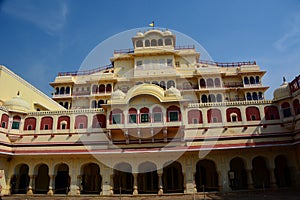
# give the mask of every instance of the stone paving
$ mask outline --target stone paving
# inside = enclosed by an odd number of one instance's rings
[[[4,200],[153,200],[151,199],[158,200],[290,200],[288,199],[296,200],[300,200],[300,190],[292,189],[283,189],[279,190],[269,190],[265,191],[261,190],[246,191],[242,191],[226,193],[206,193],[205,196],[201,192],[194,195],[190,194],[174,194],[158,196],[159,195],[148,195],[130,196],[132,195],[124,196],[117,196],[119,195],[111,196],[96,196],[91,195],[87,196],[65,196],[61,195],[57,196],[52,196],[37,195],[33,196],[19,195],[5,196],[1,198]]]

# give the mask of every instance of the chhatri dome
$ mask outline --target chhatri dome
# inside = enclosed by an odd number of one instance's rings
[[[275,101],[279,100],[289,97],[290,93],[290,90],[289,85],[284,76],[283,78],[283,82],[280,86],[280,87],[275,90],[273,94],[274,98],[274,102]]]
[[[26,101],[20,97],[20,92],[18,92],[17,96],[12,98],[13,99],[8,100],[4,102],[4,106],[9,110],[20,112],[28,112],[30,109],[30,104]]]

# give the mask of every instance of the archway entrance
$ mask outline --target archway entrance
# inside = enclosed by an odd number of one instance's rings
[[[165,167],[163,169],[162,182],[163,180],[163,187],[164,193],[183,193],[183,176],[181,164],[178,162],[176,161]]]
[[[139,167],[138,182],[138,189],[140,194],[156,194],[158,191],[158,178],[157,169],[155,164],[150,162],[144,162],[146,163],[142,163]]]
[[[11,180],[11,193],[14,194],[26,194],[29,184],[30,178],[28,174],[29,170],[29,169],[28,165],[24,164],[21,164],[15,168],[15,176],[14,174]]]
[[[38,169],[37,175],[35,179],[35,193],[38,194],[46,194],[48,192],[49,188],[49,184],[50,178],[48,174],[49,170],[47,165],[43,164],[39,166]]]
[[[267,168],[266,163],[264,158],[260,156],[256,156],[252,161],[252,175],[253,183],[255,188],[266,188],[270,186],[270,183],[269,172]]]
[[[67,194],[69,191],[70,182],[69,169],[67,165],[65,164],[60,164],[57,168],[57,173],[55,179],[55,193],[58,194]]]
[[[90,164],[86,164],[83,168],[82,181],[82,193],[85,194],[100,194],[101,190],[102,177],[100,175],[100,169],[98,165],[94,163],[88,163]]]
[[[120,163],[115,167],[114,172],[113,183],[114,181],[114,193],[117,194],[132,194],[133,192],[133,180],[132,169],[129,163]]]
[[[244,167],[244,163],[242,159],[238,157],[234,158],[230,161],[230,171],[228,175],[229,176],[230,186],[233,189],[231,190],[246,189],[247,187],[247,173]]]
[[[275,158],[275,167],[274,172],[276,180],[276,183],[278,187],[286,187],[291,186],[291,180],[289,166],[288,168],[286,157],[282,155],[280,155]]]
[[[218,173],[217,173],[215,164],[213,161],[206,159],[205,159],[197,162],[196,168],[195,179],[197,191],[199,192],[203,191],[203,185],[205,190],[206,191],[217,191],[219,190],[218,185]]]

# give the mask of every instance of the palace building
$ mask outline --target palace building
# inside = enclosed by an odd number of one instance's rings
[[[133,49],[115,50],[107,66],[83,71],[61,72],[50,84],[53,88],[52,99],[27,82],[4,66],[0,66],[0,83],[1,87],[0,100],[0,182],[2,195],[23,194],[55,195],[59,194],[76,195],[126,195],[183,193],[190,194],[195,192],[212,191],[252,190],[262,188],[300,187],[300,102],[300,75],[289,83],[285,81],[275,92],[272,100],[266,100],[264,94],[269,87],[263,85],[262,80],[265,73],[254,61],[227,63],[201,60],[201,56],[194,46],[176,46],[176,37],[171,31],[154,29],[138,33],[132,37]]]

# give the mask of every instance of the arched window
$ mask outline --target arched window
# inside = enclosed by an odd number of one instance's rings
[[[264,96],[262,92],[259,92],[258,94],[258,98],[259,100],[263,100],[264,98]]]
[[[104,93],[105,91],[105,85],[104,84],[100,84],[99,89],[99,93]]]
[[[189,111],[188,112],[188,123],[191,124],[198,124],[203,123],[202,116],[202,112],[199,110],[191,110]]]
[[[253,92],[253,100],[258,100],[258,96],[256,92]]]
[[[111,84],[107,84],[106,87],[106,92],[111,92],[112,90],[112,85]]]
[[[64,94],[65,93],[65,89],[66,88],[62,87],[60,89],[60,94]]]
[[[217,101],[218,102],[222,102],[223,101],[222,96],[221,94],[217,94],[217,99],[216,97]]]
[[[200,79],[200,87],[202,88],[206,88],[206,83],[204,79]]]
[[[98,114],[93,116],[92,128],[106,128],[106,116],[103,114]]]
[[[13,176],[11,180],[11,193],[14,194],[26,194],[29,185],[30,179],[30,178],[28,174],[29,172],[29,166],[26,164],[21,164],[17,166],[16,166],[14,175]]]
[[[294,112],[295,110],[295,115],[296,115],[300,114],[300,106],[298,98],[297,100],[296,98],[293,102]]]
[[[208,102],[207,95],[203,94],[201,97],[201,102],[203,103],[207,103]]]
[[[56,95],[59,94],[59,89],[60,88],[56,87],[55,92]]]
[[[265,118],[267,120],[273,120],[280,119],[280,117],[278,109],[276,106],[267,106],[264,108]]]
[[[49,176],[49,169],[47,165],[45,164],[40,164],[37,169],[37,174],[35,178],[35,193],[38,194],[46,194],[49,188],[50,177]]]
[[[249,84],[249,78],[248,77],[244,77],[244,83],[245,85]]]
[[[226,114],[227,122],[231,122],[242,121],[240,109],[238,108],[229,108],[226,110]]]
[[[247,171],[246,171],[244,162],[241,158],[237,157],[236,157],[231,160],[230,161],[230,171],[228,175],[229,177],[230,183],[230,187],[234,190],[243,189],[247,189]],[[231,176],[232,175],[234,176]]]
[[[143,47],[143,42],[141,40],[137,40],[139,41],[136,41],[136,47]]]
[[[184,192],[184,188],[183,183],[184,180],[182,171],[182,167],[180,163],[176,161],[168,165],[165,165],[163,168],[162,182],[163,182],[164,193],[180,193]]]
[[[291,112],[290,104],[288,102],[284,102],[281,106],[281,107],[283,114],[284,117],[290,117],[292,113]]]
[[[156,81],[152,81],[152,84],[159,86],[159,83]]]
[[[8,127],[9,116],[6,114],[2,114],[1,119],[1,127],[7,129]]]
[[[172,40],[170,38],[166,38],[168,39],[165,39],[165,45],[167,46],[171,46],[172,44]]]
[[[21,117],[19,116],[14,116],[13,118],[12,129],[19,129],[20,127]]]
[[[250,79],[250,84],[255,84],[255,80],[253,76],[251,76]]]
[[[134,178],[132,174],[132,168],[130,164],[123,162],[124,163],[120,163],[115,166],[114,165],[113,176],[113,181],[114,187],[113,185],[114,190],[114,194],[132,194],[133,192],[133,184]]]
[[[75,129],[85,129],[87,128],[88,118],[86,115],[78,115],[77,117],[76,115],[75,122]]]
[[[58,119],[57,128],[58,130],[63,129],[70,129],[70,117],[68,116],[60,116]]]
[[[115,109],[111,111],[110,114],[110,124],[123,124],[124,122],[124,120],[123,111],[119,109]]]
[[[207,115],[208,123],[221,123],[222,121],[221,111],[218,109],[210,109],[207,111]]]
[[[70,87],[68,87],[70,86],[66,87],[66,94],[70,94]]]
[[[219,78],[215,78],[215,87],[221,87],[221,83]]]
[[[206,84],[208,88],[210,88],[214,87],[214,83],[213,79],[210,78],[206,80]]]
[[[163,87],[161,88],[166,89],[165,82],[163,81],[160,82],[160,87]]]
[[[277,155],[275,159],[275,166],[274,173],[276,181],[277,186],[280,187],[286,187],[291,186],[291,175],[289,166],[287,161],[286,156],[282,155]]]
[[[97,108],[97,101],[96,100],[92,100],[91,104],[91,108]]]
[[[152,39],[151,42],[151,46],[157,46],[157,41],[154,39]]]
[[[69,192],[70,184],[69,168],[68,165],[64,164],[60,164],[56,166],[55,167],[56,171],[55,182],[55,193],[58,194],[67,194]]]
[[[140,109],[140,122],[142,123],[146,123],[150,122],[150,119],[149,108],[144,107]]]
[[[246,95],[246,99],[248,100],[252,100],[252,96],[251,93],[248,92]]]
[[[93,85],[92,88],[92,93],[94,94],[98,92],[98,86],[97,85]]]
[[[181,121],[181,112],[179,107],[175,106],[171,106],[167,108],[167,121],[170,122],[177,121]]]
[[[83,166],[82,181],[81,183],[82,187],[82,193],[85,194],[99,194],[101,190],[102,177],[101,177],[100,173],[100,169],[98,165],[94,163],[89,163]]]
[[[40,130],[52,130],[53,124],[53,118],[49,116],[45,116],[47,117],[43,117],[41,120]]]
[[[98,108],[101,108],[102,106],[103,103],[104,105],[104,100],[99,100],[98,103]]]
[[[258,108],[253,106],[249,107],[247,107],[246,110],[246,115],[247,121],[254,121],[262,119],[260,117],[260,113]]]
[[[175,82],[173,80],[169,80],[167,83],[167,87],[168,89],[172,87],[175,87]]]
[[[212,161],[207,159],[203,159],[203,160],[198,161],[196,165],[196,170],[195,177],[196,187],[198,192],[203,191],[203,187],[205,187],[205,191],[218,191],[219,189],[218,182],[218,175],[216,167],[216,164]]]
[[[150,45],[150,41],[149,40],[145,40],[145,47],[149,47]]]
[[[25,119],[24,126],[24,130],[35,130],[36,128],[36,118],[32,117],[29,117]]]
[[[209,94],[208,97],[208,102],[216,102],[216,99],[214,94]]]
[[[162,39],[158,39],[158,46],[163,46],[163,40]]]
[[[266,162],[264,158],[260,156],[256,156],[252,161],[252,169],[251,173],[254,187],[257,188],[268,188],[270,185],[270,178],[269,171],[267,167]]]
[[[260,84],[260,77],[258,76],[255,77],[255,82],[256,84]]]
[[[67,102],[64,103],[64,108],[69,109],[69,103]]]
[[[138,123],[137,118],[137,110],[134,108],[130,108],[128,112],[129,116],[128,122],[131,123]]]
[[[147,161],[142,163],[141,163],[138,168],[138,175],[137,179],[139,184],[139,188],[138,190],[139,194],[153,194],[157,193],[158,189],[158,177],[156,164],[152,163],[152,162]]]
[[[152,111],[152,117],[153,117],[152,121],[155,122],[162,122],[163,120],[163,116],[162,109],[159,107],[154,107]]]

